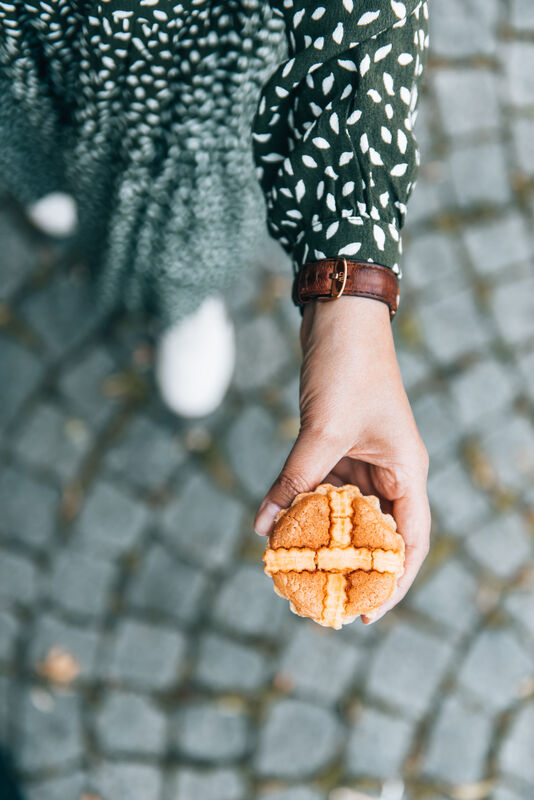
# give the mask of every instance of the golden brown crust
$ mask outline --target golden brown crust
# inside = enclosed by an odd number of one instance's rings
[[[357,615],[371,611],[384,603],[392,594],[396,584],[395,575],[391,573],[367,572],[357,570],[347,576],[348,585],[347,590],[347,614]]]
[[[315,549],[320,546],[328,544],[330,537],[330,511],[328,499],[325,495],[308,494],[299,500],[295,499],[289,509],[282,509],[284,513],[279,515],[270,539],[270,547],[274,548],[309,547]]]
[[[294,605],[294,609],[297,614],[315,619],[321,617],[323,610],[323,599],[325,591],[327,577],[326,573],[302,573],[288,572],[273,574],[273,582],[283,597],[290,599]]]
[[[383,604],[395,590],[396,582],[404,570],[405,542],[397,530],[392,516],[382,513],[378,497],[362,495],[358,487],[349,484],[339,487],[328,484],[320,484],[315,491],[298,494],[289,508],[279,511],[264,556],[265,572],[272,576],[275,592],[290,600],[290,606],[295,613],[311,618],[322,625],[339,628],[360,614],[368,612]]]

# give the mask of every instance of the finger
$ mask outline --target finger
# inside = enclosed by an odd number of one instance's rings
[[[280,509],[289,507],[295,496],[299,493],[314,490],[340,459],[348,448],[339,440],[332,440],[317,433],[302,429],[278,477],[273,484],[259,507],[254,523],[254,530],[260,535],[266,535],[270,532],[275,516]]]
[[[399,578],[396,588],[392,596],[374,612],[360,617],[365,624],[377,621],[400,601],[406,595],[427,555],[429,548],[431,518],[425,482],[413,489],[404,496],[393,502],[393,515],[397,523],[398,531],[403,537],[405,541],[405,567],[403,575]]]

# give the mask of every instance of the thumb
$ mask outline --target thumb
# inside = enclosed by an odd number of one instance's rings
[[[339,440],[328,440],[316,431],[301,429],[280,473],[260,505],[254,523],[254,529],[258,535],[266,535],[270,532],[276,514],[283,508],[287,508],[298,493],[314,490],[344,455],[347,449]]]

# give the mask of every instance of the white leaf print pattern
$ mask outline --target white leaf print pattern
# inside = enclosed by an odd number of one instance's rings
[[[310,258],[360,255],[362,259],[385,264],[399,274],[400,234],[418,155],[410,140],[417,101],[417,80],[421,74],[423,49],[428,46],[426,27],[428,0],[330,0],[329,4],[305,0],[273,0],[287,20],[294,20],[287,33],[295,66],[272,84],[271,98],[277,85],[289,92],[277,108],[272,102],[264,107],[265,118],[280,112],[279,126],[289,122],[290,139],[286,139],[287,157],[295,167],[295,176],[286,179],[284,172],[274,181],[270,217],[278,226],[291,219],[293,226],[279,227],[292,245],[296,269],[305,253]],[[302,225],[290,211],[291,197],[304,211]],[[272,151],[279,140],[275,137],[256,144]],[[350,233],[356,226],[359,240],[354,241]],[[295,69],[301,55],[302,71]],[[291,190],[285,201],[284,187]],[[306,47],[309,58],[307,65],[304,57]],[[300,81],[290,79],[299,73]]]
[[[361,248],[361,242],[354,242],[342,247],[339,251],[339,256],[352,256],[357,254]]]
[[[403,2],[396,0],[391,0],[391,6],[395,14],[401,19],[406,15],[406,8]]]
[[[380,10],[372,12],[367,12],[362,15],[358,21],[357,25],[367,25],[372,23],[378,18],[380,14]]]
[[[336,27],[332,35],[333,40],[338,44],[342,42],[344,35],[344,27],[342,22],[339,22]]]

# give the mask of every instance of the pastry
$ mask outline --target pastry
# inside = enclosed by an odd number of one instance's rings
[[[312,618],[319,624],[337,629],[382,605],[394,592],[397,580],[404,572],[405,543],[403,537],[397,532],[393,516],[382,512],[378,498],[372,495],[364,496],[356,485],[346,484],[339,487],[322,483],[314,491],[297,494],[290,507],[277,513],[263,558],[266,573],[271,576],[276,593],[290,601],[291,610],[299,615]]]

